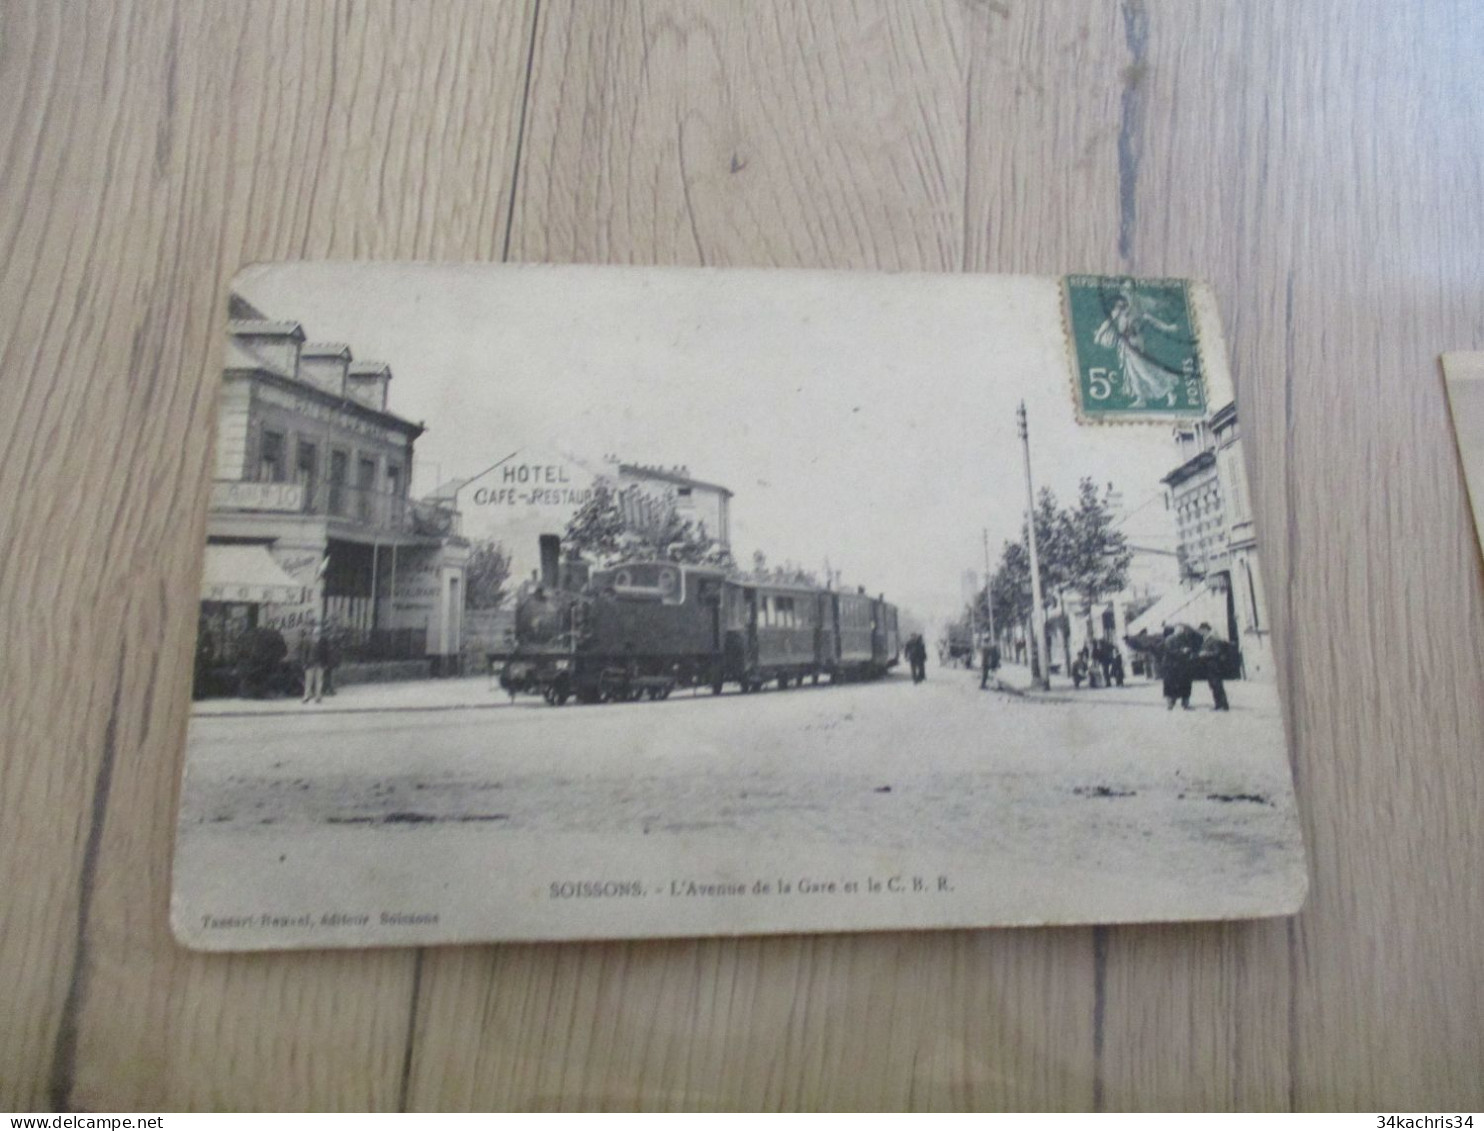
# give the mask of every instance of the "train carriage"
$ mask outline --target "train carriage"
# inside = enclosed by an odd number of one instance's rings
[[[516,618],[517,647],[501,671],[500,682],[510,693],[535,692],[557,706],[574,697],[581,703],[667,697],[676,687],[708,686],[718,694],[728,682],[753,692],[775,679],[781,688],[827,675],[833,680],[881,676],[898,660],[897,610],[883,599],[810,587],[735,580],[718,569],[664,561],[632,562],[590,571],[581,561],[560,561],[558,539],[542,536],[542,582],[519,599]]]
[[[837,650],[834,660],[834,669],[844,675],[853,677],[866,675],[878,663],[879,653],[883,650],[876,639],[877,625],[877,600],[863,593],[839,593],[834,595]]]
[[[822,657],[820,633],[823,618],[820,590],[806,587],[757,584],[741,586],[749,623],[746,649],[748,682],[755,687],[776,679],[781,689],[810,677],[816,682],[820,673],[827,669]]]
[[[878,601],[877,621],[878,627],[879,650],[874,658],[876,663],[883,671],[888,670],[899,662],[901,642],[897,607],[886,602],[884,598]]]

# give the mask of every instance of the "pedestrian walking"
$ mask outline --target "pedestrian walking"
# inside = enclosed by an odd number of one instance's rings
[[[984,647],[982,654],[981,683],[981,690],[988,689],[989,680],[997,671],[1001,661],[1000,651],[996,644],[990,643]]]
[[[304,671],[304,694],[302,702],[307,704],[312,699],[317,703],[323,701],[325,672],[331,658],[330,645],[323,631],[315,630],[304,635],[301,642],[301,660]]]
[[[913,634],[908,640],[905,651],[911,667],[912,677],[915,684],[925,681],[926,676],[926,666],[927,650],[925,642],[921,634]]]
[[[1198,629],[1202,637],[1202,642],[1198,653],[1200,665],[1213,696],[1214,711],[1229,711],[1229,703],[1224,687],[1224,670],[1228,646],[1226,642],[1217,636],[1209,623],[1203,622]]]

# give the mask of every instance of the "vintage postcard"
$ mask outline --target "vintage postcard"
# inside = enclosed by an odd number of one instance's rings
[[[1468,490],[1477,537],[1484,549],[1484,352],[1456,352],[1443,355],[1444,374],[1458,448]]]
[[[173,929],[186,946],[223,950],[1235,918],[1293,914],[1303,902],[1307,874],[1285,738],[1258,531],[1215,298],[1204,284],[1164,279],[323,263],[254,267],[234,281],[228,309],[189,739],[174,872]]]

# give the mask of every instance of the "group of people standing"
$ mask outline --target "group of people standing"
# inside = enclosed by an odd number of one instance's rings
[[[1213,695],[1213,710],[1228,711],[1230,707],[1224,682],[1235,661],[1235,647],[1218,636],[1210,624],[1203,621],[1196,629],[1184,623],[1165,627],[1160,638],[1145,632],[1127,639],[1129,646],[1152,662],[1162,681],[1162,689],[1168,711],[1178,703],[1184,709],[1191,709],[1190,701],[1195,680],[1205,680]],[[1124,656],[1113,640],[1097,639],[1082,648],[1072,664],[1070,674],[1077,689],[1086,681],[1090,687],[1125,686]],[[926,679],[927,646],[921,634],[912,634],[903,645],[903,654],[909,663],[914,684]],[[993,642],[981,650],[981,689],[987,689],[1001,662],[1000,650]]]
[[[1121,653],[1110,640],[1099,639],[1083,647],[1072,664],[1071,671],[1075,689],[1080,689],[1082,682],[1087,681],[1089,685],[1107,687],[1115,685],[1121,688],[1124,684],[1125,670]]]
[[[1167,709],[1172,710],[1177,702],[1185,709],[1191,709],[1190,700],[1195,680],[1204,679],[1213,694],[1214,711],[1228,711],[1229,704],[1224,685],[1225,673],[1230,660],[1231,645],[1217,636],[1209,623],[1202,622],[1197,629],[1184,624],[1165,627],[1162,638],[1147,645],[1147,649],[1158,662]]]

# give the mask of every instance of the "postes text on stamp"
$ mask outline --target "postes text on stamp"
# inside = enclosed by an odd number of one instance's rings
[[[1159,421],[1203,417],[1206,412],[1205,383],[1186,281],[1177,279],[1142,279],[1133,277],[1074,275],[1064,279],[1065,310],[1078,413],[1086,421]]]

